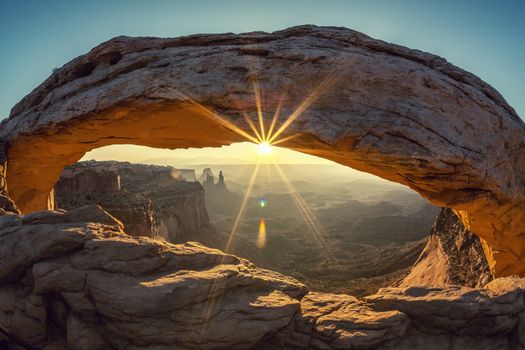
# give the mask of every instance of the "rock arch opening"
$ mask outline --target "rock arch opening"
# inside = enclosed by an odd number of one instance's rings
[[[2,123],[1,137],[6,142],[7,182],[10,195],[24,213],[46,208],[49,193],[64,166],[78,161],[88,150],[107,145],[128,143],[165,148],[220,146],[245,140],[233,129],[250,130],[243,115],[257,112],[251,82],[257,81],[264,96],[264,106],[275,111],[283,95],[282,116],[290,115],[327,76],[335,75],[336,79],[282,135],[295,137],[285,142],[283,146],[334,161],[408,186],[435,204],[455,209],[467,227],[481,237],[493,272],[498,276],[525,273],[522,257],[525,252],[524,222],[525,183],[522,175],[525,169],[525,127],[516,113],[495,90],[475,76],[452,65],[437,56],[382,42],[347,29],[305,26],[269,33],[207,35],[168,39],[119,37],[102,44],[62,67],[13,108],[9,119]],[[220,114],[224,119],[215,118],[214,113]],[[194,101],[205,109],[195,108]]]
[[[174,243],[193,241],[245,258],[261,267],[293,276],[315,291],[346,293],[359,296],[373,294],[380,288],[402,281],[428,242],[428,236],[439,210],[405,186],[322,159],[275,146],[267,153],[261,153],[257,145],[245,142],[219,148],[165,150],[139,146],[124,145],[103,147],[88,152],[79,163],[66,168],[54,188],[56,207],[70,211],[86,205],[97,204],[124,224],[124,231],[134,236],[152,237]]]

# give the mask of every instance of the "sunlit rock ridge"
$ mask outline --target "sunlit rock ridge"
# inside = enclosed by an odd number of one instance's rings
[[[480,240],[464,226],[460,219],[449,208],[442,208],[432,228],[428,242],[423,251],[409,273],[402,282],[401,286],[422,285],[436,286],[449,284],[473,287],[481,287],[491,281],[493,277],[490,272]]]

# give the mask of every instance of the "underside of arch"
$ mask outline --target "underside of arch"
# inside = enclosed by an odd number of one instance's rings
[[[64,166],[74,163],[91,149],[113,144],[132,144],[168,148],[219,146],[246,140],[238,131],[251,132],[244,115],[257,117],[257,106],[253,88],[255,82],[262,95],[263,115],[269,121],[280,104],[282,109],[276,125],[281,125],[306,101],[312,102],[281,135],[294,137],[281,145],[324,158],[409,186],[436,205],[453,208],[469,228],[483,239],[488,259],[495,275],[525,275],[525,202],[524,170],[525,128],[517,114],[494,89],[475,76],[452,65],[438,56],[382,42],[345,28],[302,26],[271,33],[200,35],[170,39],[118,37],[106,42],[63,66],[13,108],[10,117],[2,123],[0,136],[7,144],[7,181],[9,194],[23,212],[46,209],[47,197]]]

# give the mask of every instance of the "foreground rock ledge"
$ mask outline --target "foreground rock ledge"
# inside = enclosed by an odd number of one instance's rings
[[[195,243],[176,245],[146,238],[130,237],[123,232],[121,223],[97,206],[89,206],[68,212],[46,211],[23,215],[0,209],[0,324],[32,345],[47,349],[220,349],[520,349],[525,343],[525,280],[512,277],[496,279],[481,290],[455,286],[435,288],[426,287],[388,288],[362,300],[346,295],[307,292],[305,286],[292,278],[256,267],[248,261]],[[17,348],[5,338],[0,338],[0,345]]]
[[[296,137],[281,145],[321,157],[407,185],[435,204],[457,210],[467,228],[482,238],[492,272],[497,276],[525,275],[525,263],[520,259],[525,253],[525,128],[520,118],[497,91],[477,77],[434,55],[383,42],[346,28],[301,26],[271,33],[259,32],[240,34],[197,35],[170,39],[117,37],[66,64],[17,104],[0,129],[0,142],[7,145],[7,168],[0,164],[0,174],[6,171],[9,193],[23,213],[46,209],[48,196],[63,167],[76,162],[89,150],[111,144],[134,144],[167,148],[218,146],[246,140],[232,131],[236,128],[248,130],[243,114],[257,114],[251,81],[258,81],[263,98],[265,113],[268,121],[284,96],[278,126],[329,76],[334,77],[320,95],[282,135]],[[218,111],[230,125],[217,118],[210,110]],[[206,106],[197,109],[195,103]]]
[[[134,238],[123,233],[119,222],[97,206],[88,206],[71,212],[45,211],[23,216],[15,214],[0,216],[0,324],[33,344],[41,346],[52,343],[59,348],[84,349],[106,349],[110,346],[121,349],[137,349],[141,348],[172,349],[174,345],[183,348],[249,348],[264,337],[287,325],[299,309],[300,299],[306,292],[305,286],[293,279],[274,272],[257,268],[248,261],[193,243],[174,245],[146,238]]]

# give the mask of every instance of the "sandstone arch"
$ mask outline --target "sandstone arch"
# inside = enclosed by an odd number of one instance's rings
[[[455,209],[466,225],[483,239],[492,270],[498,276],[516,274],[525,276],[525,262],[521,262],[525,251],[525,192],[524,169],[525,126],[516,113],[494,89],[473,75],[434,55],[382,42],[345,28],[300,26],[269,34],[259,32],[242,34],[200,35],[171,39],[118,37],[100,45],[62,67],[14,107],[9,118],[2,123],[0,135],[7,142],[7,181],[10,195],[24,213],[45,208],[48,194],[63,167],[80,159],[85,152],[97,147],[121,143],[170,148],[220,146],[244,139],[206,113],[193,109],[181,92],[186,93],[200,103],[219,112],[240,129],[248,129],[242,117],[244,111],[252,112],[256,109],[250,81],[257,79],[264,95],[264,106],[272,112],[282,94],[286,95],[283,110],[288,113],[326,76],[335,72],[336,77],[328,89],[287,130],[285,135],[299,135],[284,146],[328,159],[407,185],[435,204]]]

